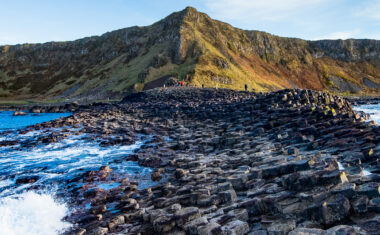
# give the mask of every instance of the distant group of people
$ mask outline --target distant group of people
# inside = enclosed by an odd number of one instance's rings
[[[246,83],[244,86],[245,91],[247,92],[248,90],[248,86]],[[218,84],[216,84],[215,88],[218,89]],[[204,88],[204,84],[202,84],[202,88]]]
[[[176,86],[180,86],[181,87],[185,85],[183,81],[179,81]],[[246,83],[244,86],[245,91],[248,92],[248,86]],[[218,84],[216,84],[215,87],[215,89],[218,89]],[[203,88],[205,88],[205,85],[203,84],[200,86]],[[166,86],[164,83],[163,87],[165,88]]]

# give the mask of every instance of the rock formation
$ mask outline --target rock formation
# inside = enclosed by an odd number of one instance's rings
[[[14,141],[0,142],[0,146],[7,145],[29,146],[35,144],[46,144],[64,139],[70,134],[77,135],[87,133],[92,142],[100,139],[102,146],[117,145],[129,145],[143,136],[146,141],[143,147],[125,159],[153,168],[152,180],[163,179],[156,186],[141,190],[137,187],[138,183],[113,177],[121,185],[110,190],[81,188],[71,183],[67,191],[75,203],[91,206],[68,217],[76,226],[67,234],[283,234],[377,234],[380,226],[379,176],[380,130],[373,122],[365,122],[361,116],[353,111],[349,102],[342,98],[322,92],[307,90],[291,89],[259,94],[220,89],[201,89],[180,87],[168,89],[155,89],[127,96],[121,103],[114,105],[83,106],[71,116],[57,120],[29,127],[26,131],[43,130],[47,135],[36,138],[36,143],[18,143]],[[92,182],[96,180],[105,180],[113,170],[105,166],[98,170],[85,173],[83,182]],[[53,127],[61,130],[50,134],[48,130]],[[67,133],[69,127],[77,128],[73,133]]]
[[[380,42],[376,40],[333,40],[307,41],[299,39],[278,37],[264,32],[242,30],[225,23],[215,20],[193,8],[189,7],[182,11],[174,13],[153,25],[145,27],[132,27],[106,33],[100,36],[89,37],[69,42],[50,42],[42,44],[26,44],[0,47],[0,97],[11,100],[29,98],[40,99],[78,98],[85,100],[122,98],[127,93],[162,86],[168,77],[175,77],[187,84],[197,86],[214,87],[217,83],[219,87],[243,90],[246,83],[249,90],[264,91],[277,90],[283,88],[298,88],[320,90],[328,90],[339,93],[352,93],[379,94],[380,74]]]

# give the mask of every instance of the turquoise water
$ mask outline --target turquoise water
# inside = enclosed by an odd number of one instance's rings
[[[10,130],[14,129],[23,128],[29,125],[33,125],[39,123],[50,121],[61,117],[66,117],[71,115],[71,113],[44,113],[38,114],[28,113],[28,115],[22,116],[13,116],[13,111],[2,111],[4,112],[0,112],[0,132],[6,130]]]

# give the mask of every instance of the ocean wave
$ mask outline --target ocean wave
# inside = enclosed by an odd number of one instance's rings
[[[46,235],[57,234],[62,231],[69,228],[71,224],[62,220],[70,212],[64,203],[57,202],[51,194],[40,194],[30,191],[19,195],[10,196],[0,199],[0,235],[22,235],[26,234],[33,235]]]
[[[380,124],[380,104],[374,104],[372,105],[363,105],[355,107],[354,108],[355,111],[361,111],[366,113],[370,115],[370,119],[377,122],[377,124]]]

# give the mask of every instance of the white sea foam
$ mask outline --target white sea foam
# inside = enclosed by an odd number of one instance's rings
[[[146,175],[152,172],[150,168],[141,167],[135,162],[130,162],[124,161],[123,164],[113,164],[111,159],[123,159],[129,154],[140,147],[143,143],[141,140],[131,145],[125,146],[115,146],[101,147],[98,142],[83,140],[84,134],[77,136],[70,136],[62,141],[44,146],[40,146],[36,148],[15,151],[11,150],[6,151],[0,149],[0,154],[4,155],[0,159],[0,171],[6,174],[12,174],[17,171],[18,177],[22,176],[25,169],[34,169],[27,174],[40,177],[36,183],[41,184],[54,181],[58,182],[71,177],[69,176],[85,170],[95,170],[104,165],[109,165],[113,170],[131,174]],[[24,185],[16,185],[8,190],[2,191],[0,186],[0,197],[16,194],[31,185],[29,183]]]
[[[354,107],[354,110],[357,111],[362,111],[370,115],[370,120],[373,120],[377,122],[377,124],[380,124],[380,104],[375,104],[373,105],[365,105]]]
[[[39,194],[35,192],[24,192],[33,185],[45,185],[48,190],[52,188],[57,183],[63,185],[66,179],[71,179],[81,173],[90,170],[97,170],[100,166],[109,165],[114,172],[133,176],[137,175],[141,177],[150,175],[151,169],[139,166],[137,162],[128,162],[126,156],[142,146],[144,141],[138,141],[134,144],[126,146],[109,146],[105,147],[99,146],[99,142],[83,139],[84,135],[70,136],[59,142],[20,150],[0,148],[0,171],[5,175],[16,175],[15,178],[0,180],[0,235],[7,235],[30,234],[34,235],[47,234],[57,234],[71,225],[61,220],[68,214],[67,207],[63,204],[54,201],[54,197],[49,194]],[[24,184],[15,184],[16,179],[24,176],[38,176],[37,182]],[[110,189],[119,185],[116,182],[111,184],[100,184],[99,187]],[[150,181],[141,180],[139,187],[146,187],[150,185]],[[28,137],[23,136],[22,138],[28,139]]]
[[[35,135],[39,135],[37,134],[41,133],[41,131],[30,131],[24,134],[20,134],[21,137],[30,137]]]
[[[65,204],[58,203],[54,200],[52,195],[46,194],[40,194],[30,191],[20,195],[12,196],[0,199],[0,235],[22,235],[26,234],[31,235],[45,235],[57,234],[71,226],[69,223],[62,221],[63,217],[67,215],[68,210]]]
[[[14,183],[13,182],[13,181],[8,179],[6,180],[1,180],[0,183],[0,189],[4,187],[6,187]]]

